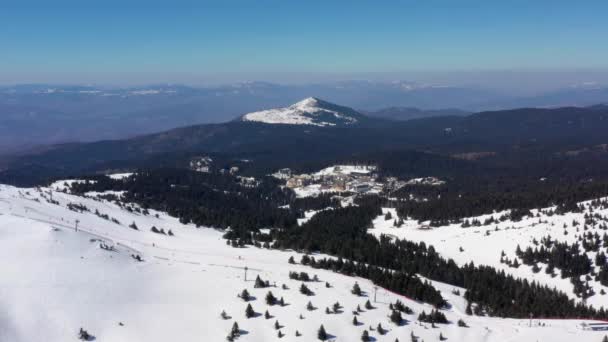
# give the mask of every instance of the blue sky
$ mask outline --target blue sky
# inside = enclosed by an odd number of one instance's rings
[[[239,75],[262,78],[266,75],[287,74],[336,74],[510,70],[608,70],[608,1],[527,1],[505,0],[499,1],[431,0],[409,1],[255,1],[116,1],[24,1],[0,5],[0,72],[3,83],[55,79],[59,82],[74,80],[90,81],[96,79],[121,82],[120,75],[140,75],[153,74],[170,81],[193,75],[213,75],[221,81],[223,75]]]

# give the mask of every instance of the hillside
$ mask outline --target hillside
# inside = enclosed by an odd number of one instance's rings
[[[359,124],[331,126],[276,124],[236,121],[220,124],[190,126],[124,140],[102,141],[83,144],[68,144],[52,146],[36,152],[7,158],[0,161],[0,181],[15,184],[32,184],[31,179],[41,180],[52,177],[64,177],[82,173],[149,166],[186,165],[190,157],[203,154],[218,154],[225,158],[252,160],[255,169],[268,173],[277,168],[289,166],[295,162],[302,165],[359,155],[397,150],[415,150],[429,152],[445,156],[481,153],[495,157],[486,159],[491,165],[503,168],[543,162],[558,155],[568,156],[568,151],[589,149],[606,143],[605,133],[608,128],[608,112],[605,105],[587,108],[523,109],[477,113],[469,116],[452,116],[410,120],[401,122],[377,119],[356,119]],[[327,110],[335,111],[340,107],[331,107]]]
[[[465,314],[465,300],[453,292],[456,288],[433,282],[452,306],[442,311],[450,323],[435,326],[417,321],[418,313],[432,311],[432,306],[418,303],[380,288],[376,293],[371,282],[299,264],[302,254],[254,247],[236,248],[228,246],[216,230],[185,225],[161,212],[142,212],[132,205],[120,206],[101,199],[100,194],[90,193],[87,198],[61,193],[65,182],[57,182],[50,188],[28,189],[0,186],[0,255],[7,260],[19,255],[17,262],[7,263],[2,267],[0,302],[4,309],[0,321],[0,339],[9,341],[30,341],[40,339],[51,341],[75,340],[81,327],[100,341],[164,341],[171,340],[194,341],[203,336],[209,340],[220,341],[225,339],[235,321],[239,324],[241,336],[238,341],[279,341],[274,325],[278,320],[284,341],[314,341],[321,323],[334,340],[358,341],[365,329],[377,341],[409,340],[412,334],[425,341],[437,340],[440,334],[452,341],[536,341],[540,339],[565,342],[573,339],[600,340],[602,333],[579,330],[580,321],[552,320],[520,320],[469,316]],[[302,282],[289,279],[289,271],[305,272],[318,276],[320,282],[306,283],[315,295],[306,296],[297,291]],[[403,314],[404,321],[400,327],[390,322],[388,305],[398,299],[413,310],[413,314]],[[254,297],[249,302],[259,315],[248,320],[245,315],[246,302],[236,296],[245,288]],[[365,309],[356,317],[361,324],[353,326],[353,312],[358,304],[362,309],[369,298],[374,309]],[[287,305],[267,305],[264,299],[269,290]],[[254,288],[254,280],[257,276],[270,282],[271,288]],[[358,297],[350,293],[356,281],[366,295]],[[325,314],[325,309],[337,302],[344,308],[334,313]],[[151,232],[152,226],[173,232],[173,236]],[[317,309],[311,312],[305,309],[309,300]],[[455,323],[462,318],[469,327],[460,327]],[[378,322],[386,332],[382,336],[376,329]],[[265,319],[263,314],[268,309],[272,319]],[[223,320],[220,314],[223,310],[230,318]],[[298,264],[287,263],[292,255]],[[111,251],[100,246],[112,246]],[[248,268],[246,282],[244,266]],[[295,337],[296,329],[302,334]]]
[[[373,111],[365,111],[364,114],[371,117],[382,118],[394,120],[403,121],[415,119],[426,118],[441,116],[464,116],[472,113],[457,109],[422,109],[411,107],[391,107]]]

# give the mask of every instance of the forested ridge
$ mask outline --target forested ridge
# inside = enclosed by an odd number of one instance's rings
[[[608,318],[603,308],[598,311],[581,304],[577,304],[565,294],[537,283],[515,278],[491,267],[468,264],[460,268],[452,259],[447,260],[441,257],[432,246],[403,240],[396,240],[383,236],[379,240],[365,231],[377,213],[376,208],[352,207],[318,213],[308,222],[299,228],[279,232],[274,246],[280,248],[290,248],[306,251],[318,251],[337,256],[349,261],[342,264],[329,263],[339,272],[357,274],[351,270],[357,269],[351,262],[356,262],[392,270],[405,275],[419,274],[430,279],[466,288],[465,299],[476,304],[479,311],[494,316],[527,318],[531,313],[536,317],[587,317]],[[411,284],[412,288],[394,285],[390,276],[378,276],[373,282],[407,295],[415,294],[418,284]],[[414,299],[425,300],[414,295]],[[437,300],[431,303],[437,304],[442,302]]]

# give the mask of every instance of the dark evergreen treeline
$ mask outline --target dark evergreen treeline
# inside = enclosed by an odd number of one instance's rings
[[[73,185],[71,190],[77,193],[85,193],[89,191],[104,191],[108,190],[125,191],[122,201],[137,203],[143,207],[164,211],[186,223],[193,223],[200,226],[209,226],[221,228],[230,228],[239,236],[249,236],[251,231],[256,231],[262,227],[288,227],[296,224],[296,215],[293,211],[278,208],[292,201],[293,193],[278,186],[274,178],[265,177],[257,187],[251,188],[240,185],[236,177],[218,173],[200,173],[182,169],[155,169],[138,171],[137,176],[122,180],[114,180],[104,176],[97,177],[91,181]]]
[[[319,268],[329,270],[350,276],[355,276],[370,279],[373,283],[392,291],[406,296],[410,298],[432,304],[438,307],[446,306],[446,302],[441,295],[430,283],[421,281],[416,275],[408,274],[401,272],[396,272],[379,267],[358,263],[340,258],[336,260],[324,258],[319,260],[312,257],[306,264],[314,268]]]
[[[340,202],[339,198],[336,198],[336,195],[331,193],[327,193],[325,194],[319,194],[318,196],[310,197],[296,198],[290,203],[290,208],[298,212],[302,212],[312,210],[321,210],[330,207],[335,208],[340,206]]]
[[[521,259],[524,264],[531,266],[539,262],[546,263],[550,269],[557,267],[561,272],[561,278],[578,277],[587,274],[592,271],[592,263],[585,253],[581,253],[580,247],[578,243],[570,244],[553,240],[551,237],[541,238],[541,246],[533,249],[529,246],[523,251],[518,247],[515,254]]]
[[[257,187],[244,187],[237,176],[219,172],[203,173],[183,169],[165,168],[161,169],[141,170],[133,176],[122,179],[113,179],[103,175],[85,177],[86,182],[72,184],[71,191],[77,194],[83,194],[90,191],[125,191],[121,201],[137,203],[145,209],[150,208],[166,212],[186,223],[193,223],[199,226],[208,226],[220,228],[231,228],[228,239],[241,239],[243,243],[253,243],[251,232],[257,233],[259,228],[269,227],[274,228],[290,227],[296,225],[296,219],[302,217],[307,210],[319,210],[340,205],[339,199],[327,194],[314,197],[296,198],[292,190],[282,187],[280,181],[272,177],[262,177]],[[256,235],[256,240],[266,242],[261,235]]]
[[[599,182],[551,184],[544,184],[538,181],[532,184],[523,183],[508,189],[497,187],[490,187],[482,192],[458,191],[451,191],[447,185],[444,191],[437,189],[428,191],[434,195],[430,197],[425,197],[427,201],[401,201],[395,203],[397,211],[401,217],[412,217],[422,221],[429,220],[438,225],[454,222],[460,222],[460,218],[476,216],[493,212],[511,209],[520,210],[526,210],[556,205],[567,210],[576,210],[576,203],[582,201],[605,196],[608,192],[608,182]]]

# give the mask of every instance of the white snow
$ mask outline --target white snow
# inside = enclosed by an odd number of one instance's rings
[[[479,227],[462,228],[460,224],[455,224],[427,229],[428,222],[420,223],[416,220],[404,218],[404,225],[399,228],[394,227],[394,220],[398,217],[395,209],[384,208],[383,213],[390,211],[392,216],[392,220],[386,220],[381,216],[374,220],[373,227],[369,232],[377,236],[384,234],[389,236],[418,242],[423,241],[428,245],[433,245],[438,253],[448,258],[452,258],[457,264],[461,265],[471,262],[478,264],[489,265],[514,276],[536,281],[556,288],[567,294],[573,299],[582,301],[573,294],[573,287],[569,279],[562,279],[556,267],[557,277],[552,277],[544,272],[546,264],[538,263],[542,270],[537,273],[532,272],[531,266],[522,265],[518,268],[513,268],[499,262],[502,250],[511,261],[515,256],[515,252],[518,245],[524,250],[529,246],[534,248],[533,239],[539,241],[544,237],[550,236],[554,240],[573,244],[581,234],[597,232],[602,237],[605,231],[599,228],[599,224],[584,231],[584,214],[589,213],[588,209],[581,213],[571,213],[549,216],[541,213],[539,217],[532,217],[525,218],[519,222],[506,221]],[[597,307],[608,307],[608,295],[600,295],[600,289],[608,292],[608,288],[592,279],[589,283],[594,289],[597,294],[587,299],[587,303]],[[484,215],[468,219],[476,219],[482,223],[492,215],[496,219],[507,212],[499,212],[494,214]],[[604,216],[608,215],[608,210],[594,209],[594,213]],[[580,222],[579,231],[572,224],[573,220]],[[588,253],[589,258],[593,261],[596,253]],[[567,226],[568,235],[564,235],[564,225]],[[534,216],[540,211],[531,210]]]
[[[364,325],[353,327],[351,310],[369,299],[356,297],[349,292],[356,280],[373,301],[373,285],[367,281],[286,262],[291,255],[299,262],[301,255],[295,252],[250,248],[237,249],[227,246],[219,231],[182,224],[176,219],[155,211],[146,216],[125,210],[114,204],[97,199],[81,197],[54,191],[51,197],[60,204],[49,204],[50,188],[24,189],[0,185],[0,259],[4,261],[0,266],[0,341],[20,342],[41,341],[75,341],[80,326],[95,336],[97,341],[127,342],[136,341],[223,341],[235,320],[246,333],[238,341],[266,342],[279,340],[273,323],[278,319],[285,335],[280,341],[316,341],[316,332],[321,324],[339,341],[359,341],[363,330],[381,323],[389,332],[383,336],[370,332],[377,341],[408,341],[411,331],[425,341],[437,341],[440,332],[452,342],[513,341],[599,341],[604,334],[580,330],[577,326],[581,321],[568,320],[542,321],[547,326],[539,327],[539,321],[533,321],[533,327],[528,327],[528,320],[471,317],[463,314],[464,299],[451,293],[453,286],[433,283],[453,306],[444,312],[452,323],[434,328],[416,323],[415,319],[422,310],[430,311],[431,307],[379,289],[375,309],[362,313],[359,319]],[[414,315],[404,315],[409,324],[397,327],[388,322],[388,304],[399,299],[414,310]],[[298,292],[299,282],[288,279],[288,271],[305,271],[320,278],[322,282],[308,284],[316,295],[308,298]],[[266,306],[264,298],[269,289],[253,289],[253,280],[257,275],[279,286],[271,289],[277,298],[283,297],[289,306]],[[263,316],[246,320],[244,313],[247,304],[236,297],[245,287],[256,299],[250,303],[257,312],[269,311],[274,318],[266,321]],[[324,309],[338,300],[344,308],[341,314],[325,314]],[[77,212],[67,209],[67,203],[81,203],[92,212]],[[173,237],[152,233],[149,228],[154,226],[175,232]],[[117,224],[94,215],[95,210],[120,220]],[[113,252],[100,249],[98,239],[117,247]],[[461,329],[454,323],[461,317],[470,327]],[[307,312],[305,306],[309,299],[319,310]],[[145,262],[137,262],[129,256],[135,253],[141,255]],[[222,309],[233,318],[228,320],[219,319]],[[140,230],[127,228],[134,221]],[[294,336],[296,328],[303,335],[299,339]],[[246,282],[244,278],[244,266],[249,268]],[[330,282],[333,288],[326,289],[324,281]],[[280,289],[284,282],[289,290]],[[74,230],[77,219],[79,230]]]
[[[243,121],[261,122],[271,124],[313,125],[316,126],[333,126],[336,124],[317,120],[319,115],[325,115],[329,114],[342,121],[347,124],[357,123],[356,119],[338,112],[321,107],[318,100],[312,97],[309,97],[288,107],[273,109],[259,111],[246,114],[242,117]]]
[[[315,197],[319,195],[320,194],[324,193],[335,192],[331,189],[322,189],[321,184],[311,184],[306,186],[294,188],[293,189],[297,197],[301,198],[308,197]]]

